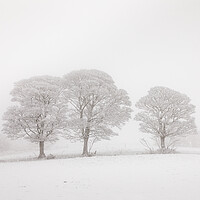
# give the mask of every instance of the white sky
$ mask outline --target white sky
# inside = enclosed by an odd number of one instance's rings
[[[118,87],[127,90],[134,105],[139,98],[147,94],[147,92],[151,87],[160,85],[169,87],[186,94],[192,99],[192,103],[196,105],[197,109],[197,126],[200,122],[200,69],[200,0],[194,0],[83,0],[10,0],[0,0],[0,65],[1,69],[0,80],[0,88],[1,100],[0,115],[2,116],[3,113],[10,104],[10,100],[9,93],[13,87],[13,83],[22,79],[37,75],[50,75],[61,76],[73,70],[88,68],[94,68],[105,71],[112,76]],[[121,132],[130,131],[128,138],[135,137],[138,133],[136,123],[131,121],[127,127]]]

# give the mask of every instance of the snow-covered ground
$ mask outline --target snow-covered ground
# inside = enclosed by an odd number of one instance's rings
[[[0,163],[0,199],[5,200],[94,200],[181,200],[200,200],[200,155],[190,154],[172,154],[170,155],[135,155],[113,156],[100,156],[85,158],[75,158],[19,162],[10,162]]]

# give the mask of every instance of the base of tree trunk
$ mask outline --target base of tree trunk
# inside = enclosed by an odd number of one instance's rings
[[[82,153],[82,156],[85,157],[89,157],[91,155],[88,153]]]
[[[40,154],[38,157],[38,159],[42,159],[46,158],[46,155],[44,154]]]
[[[165,154],[166,150],[166,148],[161,148],[160,150],[162,154]]]

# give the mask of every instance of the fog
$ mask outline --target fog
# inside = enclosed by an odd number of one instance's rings
[[[196,107],[196,120],[197,128],[200,121],[200,91],[199,87],[200,45],[200,1],[196,0],[170,0],[166,1],[154,0],[104,0],[98,1],[90,0],[60,0],[56,1],[50,0],[22,0],[16,1],[12,0],[0,1],[0,65],[1,69],[0,86],[1,100],[0,113],[1,117],[11,103],[9,94],[13,87],[15,82],[33,76],[41,75],[62,76],[74,70],[85,69],[96,69],[104,71],[111,75],[117,86],[127,91],[132,101],[133,105],[134,115],[136,111],[134,105],[142,96],[146,95],[148,90],[152,87],[157,86],[165,86],[186,94],[191,98],[192,102]],[[109,143],[102,141],[102,145],[114,146],[118,145],[122,148],[127,145],[134,147],[140,146],[139,139],[145,135],[139,132],[137,123],[132,119],[123,129],[119,131],[119,137],[115,138]],[[5,139],[0,139],[4,142],[10,142]]]

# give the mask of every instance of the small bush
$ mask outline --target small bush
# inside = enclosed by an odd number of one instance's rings
[[[166,149],[162,149],[152,150],[148,152],[151,154],[171,154],[176,153],[176,150],[175,149],[171,149],[167,148]]]
[[[45,158],[48,159],[55,159],[55,156],[51,154],[50,154]]]

